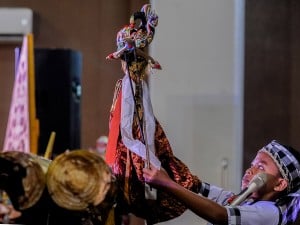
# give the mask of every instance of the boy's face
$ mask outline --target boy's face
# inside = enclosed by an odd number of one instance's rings
[[[242,189],[246,188],[249,184],[249,183],[255,175],[262,172],[267,174],[268,175],[268,179],[267,180],[266,185],[257,192],[252,194],[252,197],[257,198],[263,198],[267,193],[272,192],[274,191],[274,187],[276,186],[279,181],[279,179],[283,179],[280,174],[279,170],[277,166],[273,160],[267,153],[263,152],[258,152],[251,164],[251,167],[247,169],[243,177],[242,182]]]

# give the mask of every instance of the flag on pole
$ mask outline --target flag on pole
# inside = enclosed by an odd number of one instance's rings
[[[20,55],[17,62],[15,78],[9,115],[4,143],[3,151],[16,151],[37,153],[37,145],[39,129],[38,124],[38,120],[36,119],[35,96],[34,64],[33,41],[33,34],[29,34],[24,36]]]

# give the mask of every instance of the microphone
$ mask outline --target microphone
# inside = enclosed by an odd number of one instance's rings
[[[236,206],[238,205],[246,199],[254,192],[258,190],[266,184],[267,180],[267,174],[265,173],[260,173],[256,175],[255,175],[249,183],[248,187],[247,187],[239,193],[239,195],[234,199],[230,205],[231,206]]]

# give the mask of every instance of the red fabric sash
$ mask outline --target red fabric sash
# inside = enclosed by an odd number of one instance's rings
[[[117,143],[119,134],[120,126],[119,128],[120,123],[121,111],[121,97],[122,99],[121,89],[120,92],[118,94],[115,106],[115,108],[112,113],[111,117],[110,126],[109,132],[108,141],[106,152],[105,159],[108,165],[112,166],[115,162],[116,157],[116,153]]]

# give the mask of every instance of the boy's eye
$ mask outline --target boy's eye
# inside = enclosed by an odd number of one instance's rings
[[[263,165],[258,165],[258,169],[263,170],[264,170],[264,169]]]
[[[252,167],[256,168],[260,170],[264,170],[264,166],[261,164],[260,163],[256,164],[252,163],[254,164],[251,164],[251,168]]]

